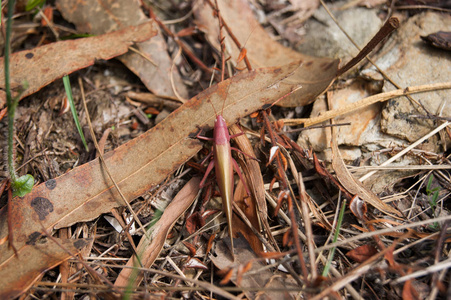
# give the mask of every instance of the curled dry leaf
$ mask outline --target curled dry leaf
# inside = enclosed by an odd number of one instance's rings
[[[91,65],[98,59],[103,59],[107,60],[125,53],[128,51],[128,47],[133,43],[147,40],[156,35],[157,29],[153,21],[136,26],[132,26],[111,33],[93,37],[57,42],[32,49],[13,53],[10,59],[11,84],[11,88],[14,90],[26,83],[27,87],[21,95],[21,99],[29,95],[34,93],[55,80],[73,72]],[[0,108],[4,107],[6,103],[6,95],[4,89],[4,58],[0,57]]]
[[[346,256],[352,259],[357,262],[361,263],[367,260],[378,252],[376,248],[374,246],[368,245],[363,245],[347,252]]]
[[[196,177],[188,182],[177,195],[164,211],[163,214],[159,220],[150,230],[150,240],[145,234],[138,245],[137,250],[143,268],[150,268],[154,261],[158,256],[163,246],[169,232],[177,220],[189,207],[195,199],[199,190],[200,179]],[[127,263],[128,268],[123,268],[114,285],[124,287],[130,283],[130,277],[133,272],[132,267],[139,265],[139,264],[134,255]],[[135,286],[139,285],[142,279],[142,274],[132,281]]]
[[[196,258],[190,258],[188,262],[184,265],[188,268],[193,268],[197,269],[208,270],[208,267],[198,259]]]
[[[247,50],[247,56],[253,68],[276,66],[284,65],[293,62],[297,62],[301,65],[292,78],[295,81],[301,83],[303,88],[277,103],[277,105],[294,107],[306,105],[314,101],[316,97],[325,91],[335,78],[338,67],[339,60],[327,58],[317,58],[301,54],[276,42],[265,31],[256,20],[246,0],[219,0],[218,3],[220,9],[220,13],[224,20],[238,40]],[[213,11],[206,1],[199,1],[194,11],[200,29],[206,31],[207,37],[209,41],[216,49],[220,49],[218,41],[219,32],[218,23],[214,16]],[[232,58],[232,62],[237,62],[242,52],[232,41],[226,33],[224,28],[224,35],[226,35],[226,48]],[[241,68],[245,67],[240,65]]]
[[[351,211],[357,218],[361,220],[365,220],[366,215],[367,211],[367,207],[364,201],[361,200],[356,194],[351,200],[349,206]]]
[[[346,167],[340,153],[337,142],[337,132],[336,127],[331,127],[332,133],[332,140],[331,144],[332,156],[332,165],[335,172],[338,180],[349,193],[353,195],[358,195],[362,200],[380,210],[390,215],[403,216],[399,211],[388,205],[379,199],[379,197],[366,187],[359,181],[354,178]],[[356,209],[356,213],[360,212]]]

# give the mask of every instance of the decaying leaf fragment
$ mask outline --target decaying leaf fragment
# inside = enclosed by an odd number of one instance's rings
[[[336,173],[337,178],[342,185],[347,189],[347,191],[353,195],[358,195],[362,200],[378,209],[383,212],[390,214],[394,214],[398,216],[403,216],[400,212],[380,200],[379,197],[370,190],[363,186],[363,184],[352,176],[344,163],[338,148],[337,137],[336,138],[337,132],[336,127],[331,127],[332,133],[332,139],[331,146],[333,158],[332,159],[332,164],[333,168]]]

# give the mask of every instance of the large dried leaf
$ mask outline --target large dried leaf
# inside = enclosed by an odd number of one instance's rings
[[[259,109],[275,101],[298,87],[289,78],[297,68],[295,63],[278,68],[268,68],[242,73],[210,88],[201,93],[182,106],[156,126],[140,136],[105,155],[106,163],[111,173],[127,200],[131,200],[141,195],[150,188],[158,184],[201,149],[202,143],[197,139],[189,138],[199,131],[198,127],[210,128],[214,125],[215,114],[212,105],[218,108],[224,104],[224,117],[229,125],[238,119]],[[31,193],[22,198],[14,198],[11,204],[11,221],[14,233],[14,244],[20,255],[26,251],[31,251],[29,242],[35,240],[44,227],[49,233],[55,228],[65,227],[78,222],[90,220],[123,204],[113,184],[98,159],[96,159],[65,174],[35,187]],[[15,255],[5,242],[0,247],[0,270]],[[7,217],[6,210],[1,210],[0,215],[0,241],[5,241],[8,234]]]
[[[139,1],[119,0],[85,1],[59,0],[56,3],[59,10],[66,20],[75,24],[79,31],[97,34],[103,34],[130,25],[136,25],[149,20],[142,11],[140,5]],[[176,68],[171,68],[173,63],[171,58],[168,53],[166,42],[158,30],[158,34],[151,40],[136,44],[134,47],[140,51],[140,54],[131,51],[123,55],[118,58],[133,72],[137,75],[149,90],[158,95],[167,96],[176,96],[173,90],[171,80],[176,88],[178,93],[183,97],[187,97],[188,93]]]
[[[130,45],[135,42],[139,42],[147,40],[156,35],[157,31],[154,22],[149,22],[138,26],[127,27],[122,30],[99,36],[80,39],[57,42],[32,49],[13,53],[10,60],[11,84],[12,89],[18,88],[25,83],[29,86],[21,95],[21,99],[39,90],[46,85],[63,76],[91,65],[98,59],[103,59],[107,60],[127,52]],[[3,56],[0,60],[0,109],[4,107],[6,103],[6,95],[4,89],[4,60]]]
[[[21,251],[19,256],[12,256],[3,262],[0,268],[0,299],[12,299],[17,297],[28,289],[35,281],[41,273],[60,264],[79,252],[79,250],[87,244],[88,240],[58,239],[52,239],[44,238],[29,244],[23,251]]]
[[[291,79],[303,85],[303,89],[280,101],[278,105],[295,107],[306,105],[314,101],[317,96],[325,91],[335,78],[338,67],[339,60],[327,58],[317,58],[301,54],[274,41],[265,31],[256,20],[246,0],[232,0],[228,1],[218,0],[221,15],[241,44],[246,48],[248,57],[253,68],[276,66],[284,65],[293,62],[299,62],[300,67]],[[218,22],[215,18],[211,8],[206,1],[198,1],[198,5],[194,11],[199,24],[200,29],[206,31],[209,42],[219,50],[218,38],[219,34]],[[242,50],[237,48],[229,37],[225,40],[228,53],[231,57],[233,62],[236,62]]]
[[[145,236],[142,238],[137,248],[137,253],[139,254],[142,267],[146,268],[150,268],[153,263],[160,253],[169,232],[177,220],[189,207],[196,197],[199,191],[200,178],[196,177],[188,182],[166,208],[159,221],[151,228],[150,239]],[[124,287],[128,285],[133,272],[132,267],[140,265],[134,256],[128,261],[126,266],[130,268],[123,268],[116,280],[115,285],[117,286]],[[143,276],[139,276],[133,283],[136,287],[141,281]]]

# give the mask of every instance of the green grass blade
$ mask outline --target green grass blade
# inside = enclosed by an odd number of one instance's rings
[[[333,244],[337,241],[340,230],[342,223],[346,206],[346,200],[344,200],[340,210],[339,217],[337,223],[333,240]],[[327,277],[334,255],[336,248],[337,247],[333,247],[330,252],[329,254],[327,263],[323,271],[322,276]]]
[[[77,113],[73,99],[69,77],[66,75],[63,77],[63,81],[66,93],[70,106],[73,117],[74,120],[78,131],[87,152],[89,151],[89,150],[81,127]]]

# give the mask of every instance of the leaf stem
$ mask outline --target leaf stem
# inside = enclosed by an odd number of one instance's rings
[[[17,104],[17,99],[13,99],[11,94],[10,77],[10,54],[11,50],[10,43],[11,45],[12,18],[15,0],[9,0],[8,3],[8,11],[6,23],[5,51],[4,67],[5,77],[5,88],[7,101],[8,117],[8,149],[7,153],[8,157],[8,169],[11,181],[14,182],[16,181],[16,176],[15,172],[13,140],[14,136],[14,119],[15,111]]]

